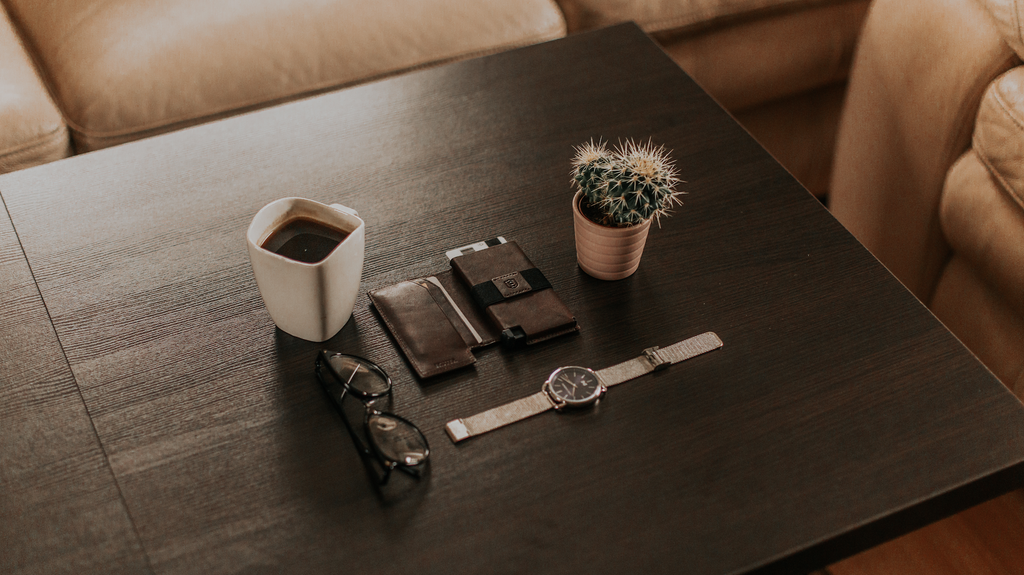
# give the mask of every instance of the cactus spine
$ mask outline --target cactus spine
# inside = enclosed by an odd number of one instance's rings
[[[589,206],[590,217],[595,209],[600,214],[596,223],[609,226],[624,227],[638,225],[654,217],[660,223],[660,217],[670,215],[670,208],[681,203],[679,199],[680,192],[673,189],[678,181],[673,163],[664,146],[655,147],[650,141],[638,144],[631,140],[620,144],[613,150],[609,150],[603,142],[595,143],[591,141],[575,148],[576,152],[573,162],[573,182],[583,194],[582,207]]]

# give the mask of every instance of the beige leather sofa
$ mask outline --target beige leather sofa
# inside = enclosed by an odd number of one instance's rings
[[[835,132],[851,56],[869,0],[487,0],[235,0],[216,2],[197,0],[0,0],[0,156],[1,173],[221,118],[230,115],[423,67],[534,43],[629,20],[635,20],[816,194],[826,192]]]
[[[868,0],[559,0],[570,34],[632,19],[654,37],[671,57],[741,122],[758,140],[812,192],[820,196],[827,192],[836,130],[853,52],[869,4]]]
[[[560,11],[548,0],[388,0],[229,0],[213,2],[202,0],[2,0],[13,29],[0,37],[3,66],[15,69],[23,96],[15,110],[0,101],[0,125],[21,124],[17,138],[0,128],[0,167],[6,171],[53,160],[74,151],[86,152],[420,67],[560,37],[566,32]],[[6,69],[0,75],[0,83],[9,83]]]
[[[1024,68],[1020,67],[1024,44],[1021,34],[1024,3],[1020,0],[876,0],[857,59],[838,143],[830,206],[835,216],[913,292],[1018,396],[1024,398]]]
[[[865,25],[851,75],[847,101],[840,124],[830,196],[832,213],[961,339],[1019,398],[1024,398],[1024,66],[1024,0],[875,0]],[[832,569],[834,575],[874,572],[909,573],[1024,573],[1024,492],[1018,491],[868,552]]]

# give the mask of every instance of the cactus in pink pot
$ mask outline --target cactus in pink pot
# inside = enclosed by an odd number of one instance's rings
[[[591,141],[575,148],[576,154],[573,160],[573,182],[582,194],[581,209],[589,218],[602,225],[617,227],[636,226],[653,218],[660,223],[660,217],[670,215],[670,208],[681,203],[678,197],[684,192],[676,191],[675,187],[679,180],[676,175],[674,164],[664,146],[655,147],[652,142],[638,143],[629,140],[610,151],[603,142],[595,143]]]

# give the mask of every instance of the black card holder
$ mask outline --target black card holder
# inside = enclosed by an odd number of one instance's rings
[[[476,304],[476,308],[481,309],[499,333],[503,344],[509,347],[537,343],[557,336],[579,331],[576,319],[555,291],[543,272],[534,265],[515,241],[452,258],[451,266]]]

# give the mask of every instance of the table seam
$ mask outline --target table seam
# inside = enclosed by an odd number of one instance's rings
[[[6,201],[0,193],[0,202],[9,220],[19,247],[46,315],[61,354],[71,375],[75,390],[86,413],[88,421],[101,451],[106,468],[110,474],[132,529],[134,535],[150,573],[156,573],[152,562],[121,486],[118,476],[113,470],[106,447],[102,440],[94,423],[92,414],[82,392],[76,375],[68,357],[47,304],[44,298],[35,273],[29,260],[14,220]]]

